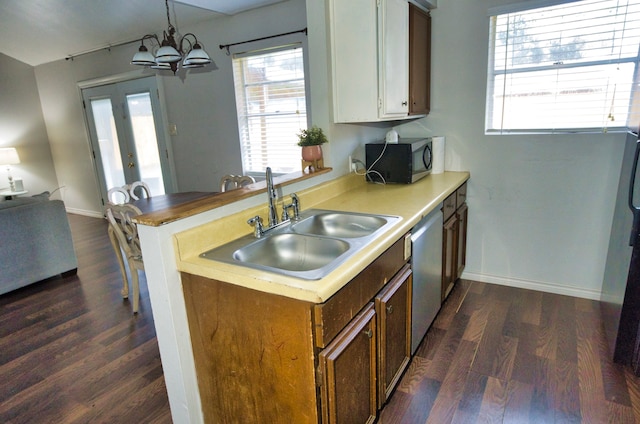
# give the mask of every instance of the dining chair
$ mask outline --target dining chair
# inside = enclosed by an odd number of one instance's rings
[[[128,186],[124,185],[126,186],[120,187],[115,187],[108,190],[108,202],[112,205],[128,203],[131,199],[129,192]]]
[[[109,222],[108,233],[110,240],[116,254],[120,267],[123,283],[121,294],[123,298],[129,298],[129,285],[133,293],[133,313],[137,313],[139,306],[139,280],[138,271],[144,271],[144,266],[138,233],[137,226],[132,220],[135,216],[142,214],[136,206],[129,204],[114,205],[108,205],[106,214]],[[127,273],[124,265],[123,254],[126,259],[131,277],[131,282],[127,277]]]
[[[221,192],[225,192],[229,189],[236,189],[249,184],[255,183],[255,179],[250,176],[234,175],[230,174],[222,177],[220,183],[220,188]]]
[[[139,197],[136,193],[136,188],[140,187],[141,196],[142,194],[147,198],[151,197],[151,194],[149,186],[144,182],[142,181],[136,181],[134,182],[128,186],[128,190],[130,195],[133,200],[139,200],[142,196]]]

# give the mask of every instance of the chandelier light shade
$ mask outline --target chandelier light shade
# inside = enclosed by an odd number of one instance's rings
[[[161,42],[155,34],[147,34],[141,40],[141,44],[138,51],[132,59],[131,64],[136,65],[149,67],[153,69],[170,70],[175,74],[180,66],[180,61],[183,68],[194,68],[203,67],[211,63],[211,59],[198,41],[197,37],[192,33],[188,33],[181,37],[178,43],[175,38],[176,32],[175,27],[171,24],[168,0],[165,1],[168,25],[167,30],[163,31],[163,38]],[[154,39],[157,44],[158,48],[154,55],[144,44],[145,40],[149,40],[152,44]]]
[[[20,164],[20,160],[16,148],[0,148],[0,166],[7,166],[8,178],[10,190],[11,192],[15,192],[15,186],[10,170],[10,165]]]

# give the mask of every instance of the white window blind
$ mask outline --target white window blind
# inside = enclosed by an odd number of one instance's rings
[[[269,50],[235,54],[233,60],[235,90],[244,174],[264,174],[266,167],[270,167],[274,173],[287,173],[300,169],[300,149],[297,145],[297,132],[307,128],[305,81],[302,45],[296,44]]]
[[[491,16],[487,94],[486,133],[533,132],[588,132],[637,127],[640,116],[637,112],[638,92],[638,64],[640,41],[640,0],[585,0]]]

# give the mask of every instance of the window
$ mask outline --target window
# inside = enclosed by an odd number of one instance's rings
[[[263,175],[268,165],[275,174],[288,173],[300,169],[300,150],[297,146],[297,132],[307,128],[307,122],[303,50],[300,43],[273,49],[234,54],[233,58],[234,78],[241,148],[244,174]]]
[[[605,131],[636,126],[639,119],[636,102],[640,101],[637,91],[640,38],[640,0],[584,0],[580,1],[554,0],[555,5],[526,10],[490,11],[491,23],[487,93],[486,133],[533,132],[556,132]]]

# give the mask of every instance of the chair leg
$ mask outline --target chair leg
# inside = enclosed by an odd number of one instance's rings
[[[129,293],[128,280],[126,271],[124,263],[120,246],[118,241],[114,233],[113,227],[109,223],[108,230],[108,234],[118,262],[120,268],[123,284],[121,291],[122,298],[128,298]]]
[[[138,313],[139,305],[139,277],[138,270],[135,265],[129,262],[129,267],[131,275],[132,288],[133,292],[133,300],[132,298],[133,306],[133,313],[136,314]]]

